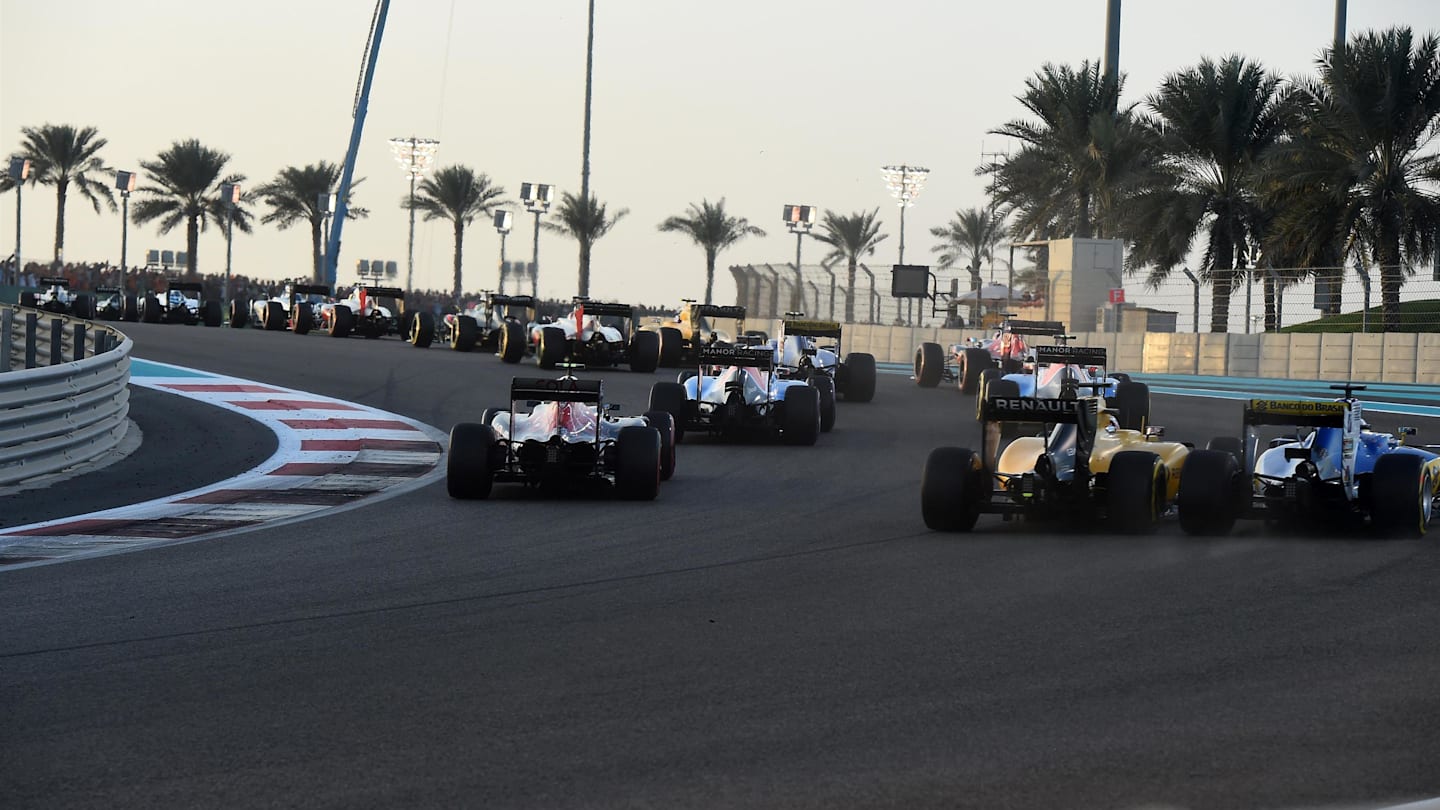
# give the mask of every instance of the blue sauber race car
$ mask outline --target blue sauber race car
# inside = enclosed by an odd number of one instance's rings
[[[1440,498],[1440,446],[1408,446],[1405,440],[1416,435],[1415,428],[1401,428],[1394,434],[1371,431],[1363,418],[1362,404],[1353,395],[1365,385],[1332,385],[1344,395],[1335,401],[1251,399],[1244,408],[1243,437],[1214,438],[1206,450],[1191,453],[1177,497],[1181,527],[1190,534],[1226,534],[1238,519],[1249,518],[1310,527],[1343,525],[1342,520],[1367,521],[1384,534],[1418,537],[1426,534]],[[1262,452],[1255,428],[1259,426],[1294,427],[1296,432],[1270,440]]]

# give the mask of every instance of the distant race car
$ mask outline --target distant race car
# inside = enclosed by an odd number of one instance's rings
[[[528,348],[527,336],[536,323],[535,315],[537,303],[533,296],[491,294],[462,312],[443,315],[439,325],[439,340],[457,351],[470,351],[476,347],[496,353],[506,363],[518,363],[524,356]]]
[[[135,294],[125,292],[122,288],[101,286],[96,288],[96,317],[109,321],[121,321],[134,322],[139,320],[139,300]]]
[[[69,288],[69,280],[63,277],[45,277],[40,280],[41,289],[39,292],[25,291],[20,293],[19,302],[21,306],[35,308],[57,314],[67,314],[84,319],[93,319],[96,315],[96,297],[89,294],[72,292]]]
[[[777,439],[791,445],[814,445],[821,432],[820,391],[807,379],[783,379],[775,374],[776,351],[771,345],[735,346],[717,342],[697,349],[698,372],[682,372],[680,382],[658,382],[651,389],[649,408],[668,412],[675,418],[677,441],[689,430],[728,437],[753,437]]]
[[[660,366],[665,367],[680,367],[694,364],[699,346],[718,342],[736,344],[746,340],[751,342],[768,340],[765,332],[745,329],[746,307],[698,303],[692,299],[685,299],[673,318],[642,326],[643,330],[656,332],[660,337]]]
[[[334,337],[344,337],[354,333],[371,340],[396,333],[418,348],[426,348],[433,342],[435,334],[435,317],[427,311],[408,312],[404,311],[404,291],[397,288],[357,284],[346,299],[319,306],[319,327]]]
[[[657,333],[637,330],[633,306],[624,304],[596,302],[577,297],[572,313],[549,324],[537,324],[532,328],[531,337],[538,365],[546,370],[566,361],[592,366],[613,367],[625,362],[633,372],[652,373],[658,366],[660,355],[660,338]]]
[[[459,423],[451,431],[446,480],[450,497],[465,499],[488,498],[494,481],[519,483],[556,494],[610,492],[629,500],[654,500],[661,481],[672,477],[675,467],[675,440],[673,419],[667,412],[651,412],[635,417],[613,417],[604,401],[603,380],[580,380],[568,374],[557,379],[519,377],[512,379],[509,408],[488,409],[479,423]]]
[[[1365,385],[1341,384],[1330,386],[1344,395],[1334,401],[1251,399],[1244,406],[1241,437],[1222,436],[1212,440],[1204,451],[1195,450],[1178,494],[1180,524],[1188,534],[1227,534],[1238,519],[1261,519],[1304,527],[1344,525],[1344,521],[1367,522],[1384,533],[1419,537],[1428,531],[1440,499],[1440,446],[1410,446],[1405,439],[1417,434],[1415,428],[1401,428],[1396,435],[1372,431],[1364,421],[1362,404],[1353,394]],[[1259,450],[1258,426],[1288,426],[1297,432],[1270,440],[1265,450]]]
[[[1006,396],[986,399],[980,451],[959,447],[936,447],[926,460],[921,485],[921,514],[928,528],[941,531],[971,531],[982,512],[1039,519],[1106,520],[1114,530],[1133,533],[1151,532],[1174,503],[1190,451],[1186,444],[1162,441],[1163,428],[1149,427],[1144,432],[1120,428],[1117,416],[1098,395],[1071,399]],[[1042,424],[1039,434],[1007,439],[1007,425]]]
[[[231,327],[243,327],[250,317],[258,327],[271,331],[289,330],[302,335],[308,333],[318,325],[322,308],[333,303],[329,285],[292,282],[287,282],[279,293],[269,298],[253,300],[248,311],[232,302]]]
[[[223,312],[220,301],[203,299],[203,285],[199,282],[168,281],[166,291],[147,293],[140,302],[139,315],[141,321],[147,323],[164,323],[194,325],[201,323],[208,327],[219,327],[223,320]]]
[[[1059,345],[1033,347],[1027,357],[1023,371],[1002,375],[998,369],[986,369],[981,372],[977,393],[976,418],[981,419],[984,401],[993,395],[1012,397],[1073,398],[1083,394],[1102,395],[1116,414],[1122,429],[1143,430],[1149,418],[1150,402],[1148,385],[1133,381],[1127,374],[1107,372],[1107,350],[1103,347],[1085,347],[1065,345],[1071,336],[1056,335]]]
[[[1004,374],[1021,372],[1031,349],[1024,337],[1042,336],[1051,337],[1065,333],[1061,322],[1017,320],[1010,318],[1003,322],[992,337],[951,345],[948,351],[939,344],[927,342],[917,347],[914,362],[914,378],[920,387],[933,388],[943,381],[956,382],[963,393],[972,394],[977,392],[982,370],[993,368]]]
[[[839,350],[843,325],[834,321],[805,320],[802,313],[787,313],[787,318],[782,320],[780,336],[770,342],[778,351],[778,365],[784,378],[812,378],[816,373],[828,376],[833,384],[833,393],[850,402],[869,402],[873,400],[877,380],[874,354],[863,352],[851,352],[841,360]],[[825,395],[822,390],[822,409]]]

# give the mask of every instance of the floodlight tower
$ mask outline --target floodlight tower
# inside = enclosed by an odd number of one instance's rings
[[[228,312],[229,304],[228,296],[232,265],[233,224],[235,215],[235,207],[240,202],[242,193],[240,185],[235,183],[225,183],[220,186],[219,197],[226,211],[226,253],[225,276],[222,284],[221,297],[222,312]]]
[[[494,211],[493,224],[500,237],[499,284],[498,291],[500,295],[505,295],[506,253],[506,238],[513,228],[513,216],[511,211],[502,209]]]
[[[413,136],[406,138],[393,138],[389,140],[390,147],[397,161],[409,179],[409,232],[407,262],[407,275],[406,292],[413,290],[415,223],[415,210],[414,206],[416,180],[424,176],[433,160],[439,144],[439,140],[419,138]]]
[[[115,185],[120,192],[122,199],[122,236],[120,256],[121,284],[127,271],[128,243],[128,202],[137,184],[137,174],[127,171],[117,171]]]
[[[788,230],[796,235],[797,239],[795,268],[796,272],[796,292],[792,297],[791,308],[797,310],[803,308],[803,296],[801,285],[803,283],[801,258],[803,237],[812,230],[815,220],[815,208],[811,206],[786,204],[783,210],[783,219]]]
[[[552,204],[554,187],[550,185],[525,182],[521,184],[520,198],[527,211],[534,214],[534,231],[532,251],[532,264],[530,272],[532,297],[538,297],[538,250],[541,216],[546,213]]]
[[[21,252],[21,238],[22,226],[21,205],[23,185],[30,175],[32,167],[31,161],[24,158],[14,157],[9,160],[8,175],[13,182],[16,192],[16,227],[13,283],[18,285],[22,269]]]
[[[914,204],[913,201],[922,191],[929,173],[927,168],[902,164],[882,167],[882,175],[890,192],[897,200],[900,211],[900,220],[898,258],[898,264],[904,264],[905,234],[905,210]]]

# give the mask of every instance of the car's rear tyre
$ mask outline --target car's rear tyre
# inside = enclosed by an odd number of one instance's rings
[[[635,372],[646,373],[653,373],[659,365],[661,352],[661,339],[657,333],[648,331],[638,331],[632,337],[628,351],[630,369]]]
[[[541,328],[540,340],[536,353],[538,366],[543,369],[554,369],[556,365],[565,359],[568,341],[563,328],[547,326]]]
[[[677,444],[683,441],[686,409],[688,401],[685,385],[679,383],[657,382],[652,385],[648,403],[647,411],[663,411],[670,414],[674,421],[675,440]]]
[[[992,367],[981,370],[977,385],[976,402],[976,409],[975,413],[977,422],[982,418],[984,403],[989,394],[989,389],[991,385],[1002,377],[1001,370]],[[1017,383],[1016,391],[1018,395],[1018,383]]]
[[[653,500],[658,494],[661,475],[661,448],[662,438],[659,430],[652,427],[630,426],[621,429],[616,445],[616,460],[615,479],[617,494],[625,500]]]
[[[121,320],[127,322],[135,322],[139,320],[139,302],[135,294],[127,293],[123,298]]]
[[[919,387],[926,388],[934,388],[938,386],[943,376],[945,360],[943,347],[939,344],[926,342],[917,347],[914,359],[914,377]]]
[[[958,387],[961,392],[967,394],[975,394],[978,388],[979,376],[983,369],[995,367],[988,351],[978,348],[965,348],[962,354],[959,372]]]
[[[329,327],[329,335],[338,338],[346,337],[353,331],[355,324],[355,317],[353,312],[348,306],[340,304],[334,304],[331,313]]]
[[[1244,483],[1239,463],[1233,454],[1225,450],[1194,450],[1187,455],[1181,474],[1177,496],[1177,509],[1181,529],[1191,535],[1225,535],[1232,529],[1238,517],[1245,495],[1240,489]]]
[[[94,319],[96,314],[95,310],[96,302],[94,296],[86,294],[79,294],[74,298],[73,308],[74,316],[83,319]]]
[[[1206,449],[1227,452],[1234,456],[1238,464],[1243,464],[1244,443],[1240,438],[1232,436],[1219,436],[1211,439],[1207,444]]]
[[[24,291],[20,293],[19,302],[19,306],[30,308],[38,308],[38,297],[36,293],[28,291]]]
[[[1118,382],[1130,383],[1132,380],[1128,373],[1120,372],[1108,373],[1109,378],[1115,379]]]
[[[983,475],[978,469],[977,457],[971,450],[957,447],[941,447],[933,449],[925,461],[921,484],[921,503],[922,517],[927,527],[934,531],[967,532],[972,530],[977,520],[983,493],[981,487],[984,482]]]
[[[472,315],[456,315],[450,331],[450,346],[454,351],[468,352],[474,349],[477,343],[479,331],[478,323]]]
[[[492,451],[496,444],[495,432],[487,425],[472,423],[458,423],[451,429],[446,475],[447,492],[454,499],[483,499],[488,497],[493,486]]]
[[[682,361],[683,351],[683,336],[680,330],[674,327],[662,327],[658,330],[659,342],[659,365],[667,368],[679,366]]]
[[[836,422],[837,413],[835,384],[833,380],[825,374],[816,374],[811,381],[819,395],[820,421],[820,429],[822,433],[828,433],[833,429]]]
[[[223,325],[224,319],[224,313],[221,303],[217,300],[210,300],[204,302],[201,306],[201,322],[207,327],[215,328]]]
[[[287,324],[287,316],[281,303],[277,301],[269,301],[265,303],[265,313],[263,321],[263,328],[268,331],[281,331],[285,329]]]
[[[412,314],[408,321],[409,325],[406,335],[406,341],[418,348],[426,348],[433,343],[435,332],[435,320],[433,315],[426,311],[420,311]]]
[[[498,341],[498,353],[502,362],[510,364],[517,364],[523,359],[526,347],[524,326],[512,321],[503,321]]]
[[[1122,451],[1112,456],[1106,478],[1106,504],[1110,525],[1119,532],[1131,534],[1152,533],[1165,511],[1169,472],[1157,454],[1144,451]]]
[[[140,318],[142,322],[153,324],[161,322],[163,314],[159,300],[154,294],[145,294],[140,312]]]
[[[698,376],[698,372],[693,369],[686,369],[677,373],[676,380],[677,383],[683,384],[690,379]]]
[[[229,303],[229,326],[232,328],[243,328],[247,324],[249,317],[247,306],[241,301],[232,299]]]
[[[1408,452],[1392,452],[1379,457],[1376,461],[1371,478],[1370,496],[1372,521],[1376,528],[1387,535],[1417,538],[1425,535],[1433,518],[1435,482],[1423,456]]]
[[[672,478],[675,470],[676,462],[675,419],[668,411],[660,410],[645,411],[644,416],[650,424],[660,432],[661,438],[660,477],[663,482]]]
[[[1024,363],[1019,359],[1011,357],[1006,357],[1001,360],[999,369],[1002,374],[1020,373],[1024,371]]]
[[[844,365],[846,370],[844,388],[839,392],[847,402],[863,403],[872,401],[875,394],[877,378],[876,362],[873,354],[861,352],[852,352],[845,357]]]
[[[806,446],[815,444],[821,431],[820,394],[816,388],[808,385],[793,385],[786,388],[783,409],[781,433],[782,441],[788,445]]]
[[[294,333],[300,335],[308,334],[314,328],[314,313],[309,304],[296,301],[292,303],[293,316],[290,325]]]
[[[1113,404],[1118,412],[1118,420],[1122,429],[1143,430],[1148,421],[1150,406],[1149,390],[1147,384],[1134,382],[1121,382],[1116,385],[1116,390]]]

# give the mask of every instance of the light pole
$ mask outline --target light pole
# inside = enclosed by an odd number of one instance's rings
[[[498,210],[494,212],[493,224],[500,237],[499,284],[498,291],[500,295],[505,295],[506,247],[506,238],[513,228],[513,215],[509,210]]]
[[[927,168],[901,164],[882,167],[882,175],[892,196],[896,198],[900,211],[899,250],[898,264],[904,264],[905,235],[905,210],[913,204],[913,200],[922,191],[929,173]],[[914,299],[909,299],[908,303],[912,308]]]
[[[390,147],[397,161],[409,179],[409,231],[407,261],[407,273],[406,292],[413,290],[415,223],[415,213],[414,204],[416,180],[427,172],[438,148],[439,140],[417,138],[412,136],[407,138],[393,138],[389,140]]]
[[[220,199],[226,210],[226,254],[225,275],[222,283],[221,300],[222,312],[228,312],[228,291],[231,274],[234,211],[236,204],[240,201],[241,187],[234,183],[225,183],[220,186]]]
[[[9,160],[8,175],[15,185],[16,197],[16,226],[13,282],[18,285],[22,268],[21,251],[21,234],[22,230],[21,195],[24,182],[29,178],[32,165],[30,160],[23,158],[16,157]]]
[[[123,171],[117,171],[115,184],[122,198],[122,237],[120,253],[120,265],[121,279],[120,283],[122,287],[127,270],[128,246],[128,201],[137,184],[137,177],[133,172]]]
[[[791,303],[791,310],[803,310],[803,278],[801,258],[803,237],[812,230],[815,220],[815,208],[810,206],[786,204],[783,210],[783,219],[788,230],[796,235],[797,241],[795,266],[796,274],[796,287]]]
[[[550,185],[525,182],[521,186],[521,200],[527,211],[534,214],[534,229],[530,275],[532,297],[538,297],[538,251],[541,216],[547,212],[552,203],[554,187]]]

